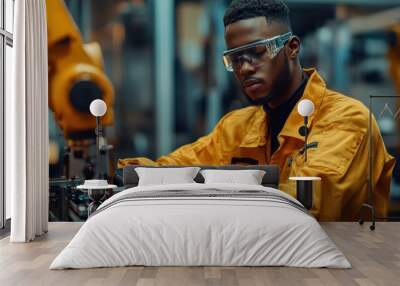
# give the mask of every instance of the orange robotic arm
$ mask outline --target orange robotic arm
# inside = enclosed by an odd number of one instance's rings
[[[64,133],[65,138],[74,140],[85,139],[92,133],[96,125],[95,118],[90,114],[89,107],[90,103],[95,99],[101,99],[105,101],[108,107],[107,113],[101,119],[101,124],[105,125],[109,125],[113,124],[114,118],[113,114],[114,94],[113,88],[111,83],[104,72],[102,56],[100,46],[96,43],[84,44],[80,33],[65,5],[63,0],[47,0],[48,48],[49,72],[49,106],[53,111],[57,122]]]

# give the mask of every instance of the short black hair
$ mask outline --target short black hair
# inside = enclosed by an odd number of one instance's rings
[[[225,28],[228,25],[238,21],[262,16],[266,17],[267,23],[271,23],[272,21],[276,21],[287,24],[291,31],[291,25],[289,15],[290,12],[288,6],[280,0],[233,0],[227,9],[224,16],[224,24]]]

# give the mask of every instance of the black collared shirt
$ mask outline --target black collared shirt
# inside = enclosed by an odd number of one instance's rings
[[[301,84],[299,86],[289,99],[289,100],[272,110],[266,103],[264,106],[264,111],[268,114],[269,120],[269,124],[271,135],[271,153],[274,153],[279,147],[278,136],[291,112],[304,93],[305,88],[308,81],[308,75],[304,72]]]

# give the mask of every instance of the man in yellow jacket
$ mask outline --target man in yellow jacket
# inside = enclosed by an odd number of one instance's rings
[[[228,49],[224,54],[224,63],[227,70],[234,73],[250,103],[250,107],[233,111],[224,116],[210,134],[199,139],[195,142],[184,146],[154,162],[146,158],[130,158],[119,160],[120,168],[128,164],[153,165],[223,165],[240,163],[245,164],[277,164],[280,168],[280,189],[295,196],[295,186],[288,178],[292,176],[318,176],[322,178],[320,188],[311,212],[320,220],[355,219],[362,204],[366,201],[368,186],[368,109],[358,101],[327,88],[325,82],[314,69],[302,69],[298,57],[300,46],[300,39],[291,33],[289,10],[285,4],[277,0],[238,0],[231,3],[224,16],[225,38]],[[373,160],[372,172],[373,192],[373,200],[378,216],[386,215],[388,210],[390,183],[394,160],[387,152],[375,120],[373,120],[372,128]],[[297,112],[297,103],[302,99],[309,99],[315,104],[315,111],[309,119],[309,143],[308,158],[306,163],[301,150],[304,145],[304,137],[299,133],[299,129],[304,123],[303,119]]]

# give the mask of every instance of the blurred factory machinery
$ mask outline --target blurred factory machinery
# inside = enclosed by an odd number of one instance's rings
[[[96,161],[96,137],[95,133],[96,119],[91,114],[89,108],[91,102],[96,99],[101,99],[108,105],[108,111],[101,119],[101,125],[108,126],[114,123],[113,107],[114,103],[114,91],[111,83],[104,71],[102,51],[98,43],[84,43],[81,35],[63,0],[47,0],[48,44],[49,78],[49,106],[53,113],[55,121],[62,132],[65,142],[64,148],[57,142],[50,138],[49,158],[51,179],[50,184],[50,220],[81,220],[86,219],[87,195],[73,188],[84,180],[93,178],[96,172],[102,174],[107,180],[111,173],[109,159],[112,146],[108,145],[104,136],[100,138],[102,164]],[[55,172],[52,168],[57,170],[56,166],[61,166],[61,172]]]

